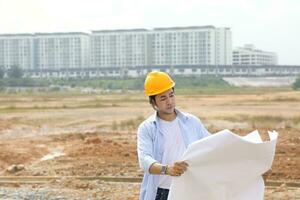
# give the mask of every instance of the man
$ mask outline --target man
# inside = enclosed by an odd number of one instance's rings
[[[198,118],[190,114],[182,112],[175,108],[176,104],[174,89],[175,83],[167,73],[154,71],[147,75],[144,86],[145,93],[149,98],[150,103],[156,112],[142,123],[140,125],[138,129],[138,137],[137,146],[139,163],[145,174],[141,185],[140,200],[167,200],[172,177],[177,177],[182,175],[188,168],[188,163],[184,161],[179,160],[189,144],[195,141],[210,135],[209,133]]]

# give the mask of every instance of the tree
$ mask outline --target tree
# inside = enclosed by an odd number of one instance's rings
[[[4,70],[1,66],[0,68],[0,79],[3,79],[4,78],[4,74],[5,74]]]
[[[16,66],[13,66],[9,69],[8,73],[8,77],[11,78],[19,79],[23,77],[23,71],[20,67]]]
[[[293,84],[293,89],[296,90],[300,90],[300,75]]]

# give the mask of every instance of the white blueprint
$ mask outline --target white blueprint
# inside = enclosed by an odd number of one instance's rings
[[[261,175],[270,169],[273,162],[278,133],[274,131],[269,133],[270,141],[262,142],[257,130],[243,137],[237,135],[227,130],[223,130],[213,135],[193,143],[188,147],[181,160],[185,160],[189,165],[188,170],[180,177],[175,177],[172,182],[168,200],[263,200],[264,192],[264,183]]]

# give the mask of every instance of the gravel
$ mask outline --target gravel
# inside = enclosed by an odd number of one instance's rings
[[[31,188],[0,188],[0,199],[19,200],[65,200],[70,199],[70,196],[65,195],[61,192],[55,189],[49,188],[41,188],[37,189]]]

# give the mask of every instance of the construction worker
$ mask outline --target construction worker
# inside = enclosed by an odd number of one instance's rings
[[[139,125],[138,131],[137,148],[140,167],[143,169],[144,173],[143,181],[141,185],[140,200],[167,200],[172,177],[177,177],[182,175],[188,168],[188,164],[184,161],[180,160],[180,158],[190,143],[210,135],[210,134],[198,118],[193,115],[186,113],[184,113],[175,108],[176,104],[174,87],[175,83],[168,74],[163,72],[153,71],[147,75],[144,85],[145,93],[149,98],[150,103],[156,112]]]

